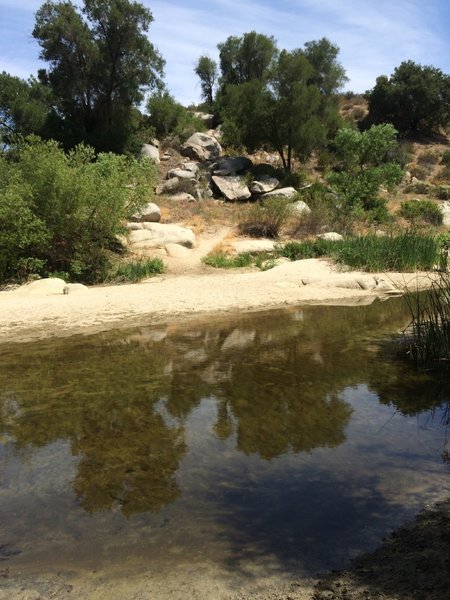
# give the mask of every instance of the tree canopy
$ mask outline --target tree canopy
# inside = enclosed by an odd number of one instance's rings
[[[214,92],[218,77],[217,63],[207,55],[201,55],[195,68],[195,74],[199,77],[203,100],[212,108],[214,97]]]
[[[151,12],[140,3],[127,0],[84,0],[82,9],[77,7],[69,1],[57,2],[46,1],[37,12],[33,35],[41,46],[40,58],[49,63],[48,69],[39,70],[39,80],[50,89],[53,95],[53,114],[57,125],[54,136],[69,147],[82,140],[93,145],[96,149],[122,151],[133,128],[133,111],[143,99],[145,91],[160,84],[164,61],[146,36],[153,18]]]
[[[367,93],[369,108],[368,120],[372,123],[392,123],[400,133],[415,133],[419,131],[430,131],[450,125],[450,76],[445,74],[441,70],[431,66],[423,66],[411,61],[404,61],[396,68],[390,78],[384,75],[377,78],[375,87]]]

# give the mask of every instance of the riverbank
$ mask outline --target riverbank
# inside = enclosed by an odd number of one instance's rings
[[[351,304],[370,303],[377,297],[386,298],[407,288],[413,290],[426,288],[432,279],[425,273],[386,273],[372,274],[341,270],[328,260],[308,259],[283,263],[268,271],[239,270],[231,272],[205,267],[202,272],[161,275],[138,284],[117,285],[71,288],[68,294],[63,293],[65,282],[36,282],[12,290],[0,292],[0,334],[2,341],[18,342],[44,338],[94,332],[120,327],[147,324],[167,319],[241,311],[251,311],[303,304]]]

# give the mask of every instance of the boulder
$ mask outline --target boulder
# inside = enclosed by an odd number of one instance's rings
[[[325,232],[327,233],[320,234],[317,236],[318,238],[330,241],[340,241],[344,239],[342,235],[335,232]]]
[[[446,226],[450,226],[450,201],[442,201],[440,205],[441,210],[443,217],[443,225]]]
[[[226,199],[230,201],[246,200],[251,197],[251,193],[249,190],[242,177],[238,176],[229,176],[225,177],[219,176],[213,176],[212,179],[214,183]]]
[[[193,134],[183,145],[181,148],[181,154],[194,160],[205,161],[217,159],[220,155],[222,149],[216,138],[207,134],[198,132]]]
[[[289,207],[291,213],[295,215],[302,215],[310,214],[311,210],[309,206],[303,201],[299,200],[300,201],[293,202]]]
[[[222,157],[211,166],[211,170],[214,174],[222,176],[234,175],[245,171],[249,169],[253,166],[253,162],[249,158],[245,157]]]
[[[256,180],[252,181],[249,186],[250,191],[254,194],[263,194],[268,193],[276,189],[279,184],[279,180],[273,177],[267,176],[262,176]]]
[[[264,193],[261,197],[261,198],[272,197],[276,197],[278,196],[288,198],[295,196],[298,192],[292,187],[288,187],[284,188],[276,189],[270,192],[266,193]]]
[[[149,144],[144,144],[141,148],[141,156],[146,157],[152,160],[157,164],[161,163],[160,162],[159,151],[157,147],[153,145]]]
[[[150,223],[142,223],[144,229],[134,230],[129,233],[129,243],[133,251],[145,250],[151,248],[165,248],[167,244],[179,244],[188,248],[192,248],[196,245],[194,233],[189,229],[172,224]]]
[[[131,221],[136,222],[159,222],[161,219],[161,212],[159,207],[154,203],[150,202],[142,209],[131,217]]]
[[[170,199],[174,201],[185,202],[185,201],[190,202],[196,202],[196,199],[190,194],[186,192],[180,192],[170,196]]]
[[[190,249],[188,249],[188,248],[179,244],[171,243],[167,244],[166,244],[165,248],[167,255],[173,258],[183,258],[190,254]]]
[[[184,179],[195,179],[196,176],[197,175],[190,170],[188,170],[180,168],[176,168],[168,171],[167,178],[169,179],[173,178]]]
[[[199,171],[199,165],[195,162],[185,162],[183,163],[182,163],[181,167],[183,170],[192,172],[192,177],[196,177],[198,175]]]
[[[155,190],[157,195],[166,194],[172,192],[178,188],[180,180],[176,177],[174,177],[156,186],[156,190]]]
[[[66,285],[65,281],[59,278],[53,277],[48,278],[43,278],[21,286],[13,292],[28,295],[39,295],[46,296],[50,295],[63,294],[63,291]]]
[[[250,239],[248,240],[238,240],[230,244],[230,246],[237,254],[244,253],[257,254],[263,252],[274,252],[276,244],[273,240],[263,239]]]

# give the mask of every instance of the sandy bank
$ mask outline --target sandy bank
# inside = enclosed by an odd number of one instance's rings
[[[49,289],[41,287],[23,286],[14,290],[0,292],[0,336],[3,341],[19,341],[92,332],[118,327],[189,315],[210,314],[231,311],[248,311],[308,303],[369,303],[376,297],[385,297],[407,286],[411,289],[424,288],[430,283],[430,276],[424,273],[409,274],[393,273],[377,275],[357,272],[343,272],[327,261],[316,258],[282,264],[268,271],[221,271],[212,269],[200,274],[162,275],[139,284],[108,286],[98,286],[82,291],[75,290],[67,295],[62,293],[62,287]]]

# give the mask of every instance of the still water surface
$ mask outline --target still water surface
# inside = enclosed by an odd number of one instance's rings
[[[441,460],[445,448],[448,389],[429,375],[418,374],[386,352],[386,341],[408,322],[402,299],[361,307],[310,307],[186,323],[177,322],[99,335],[0,347],[0,559],[4,565],[95,568],[131,560],[164,566],[208,561],[235,569],[247,562],[289,565],[306,574],[343,565],[359,551],[374,548],[389,531],[423,507],[450,491],[449,467]]]

